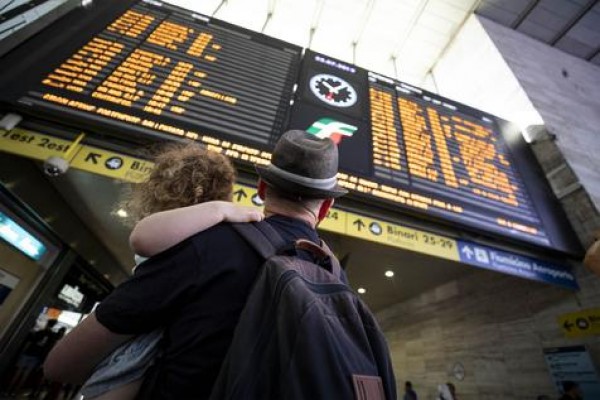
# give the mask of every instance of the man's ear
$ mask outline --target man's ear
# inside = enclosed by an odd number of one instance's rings
[[[330,209],[333,205],[334,203],[334,199],[332,198],[327,198],[329,199],[325,199],[321,205],[319,210],[318,217],[319,222],[321,222],[327,215]]]
[[[258,184],[257,192],[260,199],[264,201],[265,199],[265,195],[267,186],[265,182],[263,180],[259,179]]]

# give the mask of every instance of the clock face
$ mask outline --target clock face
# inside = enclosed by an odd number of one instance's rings
[[[311,78],[309,83],[310,88],[314,95],[322,101],[332,106],[345,108],[354,105],[357,100],[357,94],[354,88],[349,83],[342,79],[333,75],[327,74],[317,74]]]
[[[465,376],[465,369],[461,362],[459,362],[455,364],[453,368],[453,374],[456,379],[460,381],[464,380]]]

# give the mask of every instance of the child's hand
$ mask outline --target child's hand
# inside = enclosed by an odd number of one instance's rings
[[[223,215],[223,220],[226,222],[238,223],[239,222],[247,222],[260,221],[264,219],[264,215],[262,211],[255,207],[235,205],[235,204],[227,202],[222,202],[220,205],[221,211]]]

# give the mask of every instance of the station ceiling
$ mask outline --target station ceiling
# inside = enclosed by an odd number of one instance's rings
[[[291,0],[168,0],[173,4],[296,44],[382,74],[417,85],[422,85],[428,73],[433,69],[465,22],[474,13],[490,19],[592,63],[600,66],[600,0],[305,0],[300,2]]]

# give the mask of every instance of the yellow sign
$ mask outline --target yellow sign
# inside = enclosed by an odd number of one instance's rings
[[[338,229],[329,229],[324,224],[323,229],[374,242],[390,246],[409,250],[442,258],[459,261],[459,257],[456,240],[447,237],[438,235],[397,224],[371,218],[358,214],[337,210],[335,211],[346,216],[339,216],[339,220],[345,219],[345,229],[342,231]]]
[[[332,208],[325,219],[321,222],[319,229],[395,247],[409,250],[442,258],[459,261],[459,256],[456,241],[450,238],[383,221],[344,211],[336,208]],[[256,188],[245,185],[236,184],[234,188],[233,201],[238,204],[261,207],[263,203],[258,197]]]
[[[52,156],[69,157],[71,167],[113,178],[136,183],[146,179],[154,166],[152,162],[87,145],[81,145],[73,152],[69,152],[72,142],[51,136],[16,128],[11,131],[0,133],[0,150],[40,160],[44,160]],[[456,240],[450,238],[396,224],[333,208],[320,225],[320,229],[381,244],[452,260],[459,261],[459,257]],[[235,184],[233,195],[233,201],[242,205],[262,207],[262,202],[258,196],[256,188],[247,185]]]
[[[319,228],[328,231],[345,234],[347,225],[348,213],[335,208],[332,208],[328,213],[325,219],[320,223]]]
[[[52,156],[64,156],[70,148],[71,141],[61,139],[51,136],[41,134],[17,128],[10,131],[0,132],[0,149],[3,151],[28,157],[40,160],[44,160]]]
[[[566,314],[559,316],[557,320],[560,328],[566,337],[573,338],[592,335],[600,335],[600,308],[595,308]]]
[[[16,128],[10,131],[0,132],[0,150],[43,161],[52,156],[67,158],[71,167],[121,180],[137,183],[145,180],[153,168],[153,163],[140,158],[137,158],[87,145],[78,145],[74,152],[69,152],[72,142],[70,141],[39,133]]]
[[[71,167],[102,175],[113,178],[136,183],[146,180],[153,167],[153,163],[146,160],[108,151],[94,147],[84,145],[76,154],[71,161]]]
[[[248,206],[263,207],[263,202],[258,196],[257,189],[246,185],[235,184],[233,194],[233,202],[241,205]]]

